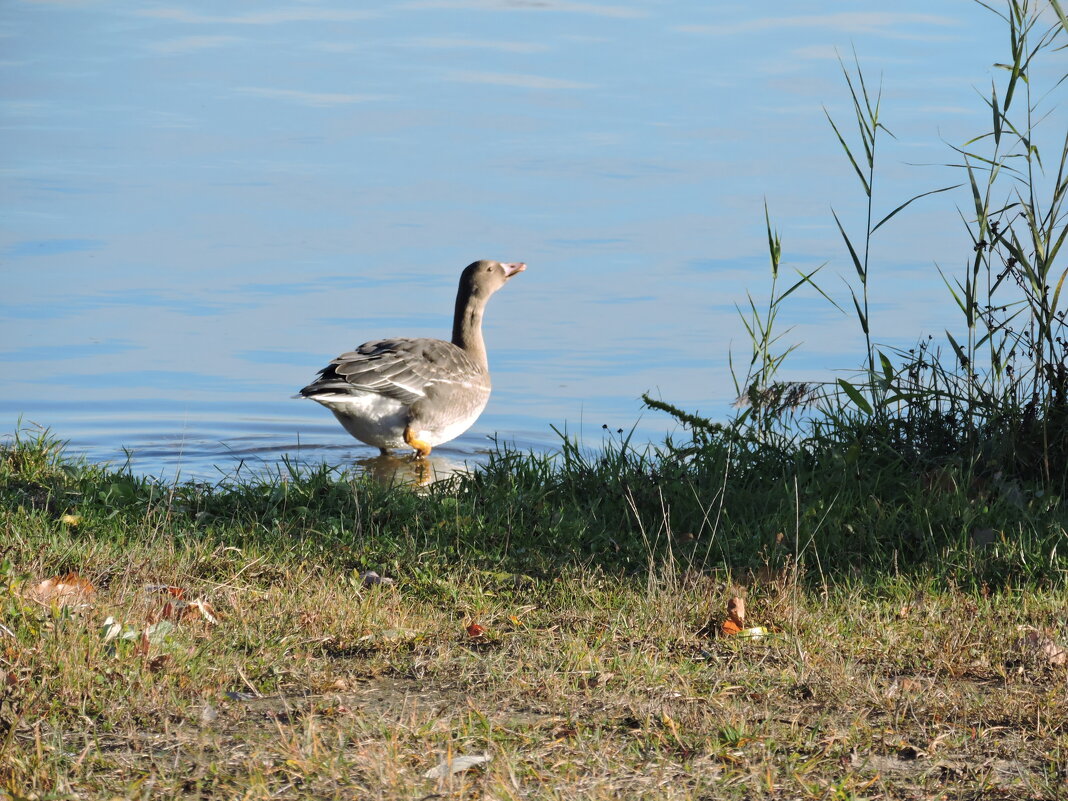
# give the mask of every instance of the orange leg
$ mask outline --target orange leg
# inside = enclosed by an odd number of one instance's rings
[[[425,458],[430,454],[432,446],[416,438],[410,424],[404,429],[404,440],[408,445],[414,449],[416,458]]]

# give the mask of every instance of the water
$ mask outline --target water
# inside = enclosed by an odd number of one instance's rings
[[[3,73],[0,136],[4,221],[0,252],[5,288],[0,301],[0,432],[31,423],[48,426],[77,453],[153,475],[211,479],[243,465],[272,466],[283,457],[346,464],[375,453],[347,436],[324,408],[290,397],[335,355],[367,340],[392,335],[447,337],[457,273],[477,257],[527,262],[530,268],[492,299],[485,326],[496,390],[485,414],[468,434],[435,450],[443,469],[481,459],[494,434],[523,448],[548,449],[559,443],[554,424],[596,446],[606,425],[654,442],[673,427],[668,417],[641,409],[642,391],[708,415],[724,417],[734,396],[727,351],[746,360],[748,343],[733,306],[767,291],[764,198],[783,234],[787,269],[825,267],[825,285],[848,307],[841,276],[852,271],[830,214],[831,205],[853,229],[862,222],[862,196],[820,109],[847,123],[851,113],[835,53],[855,47],[873,84],[883,75],[883,118],[898,139],[881,143],[878,204],[884,213],[915,193],[962,180],[937,164],[953,159],[946,145],[984,131],[989,116],[973,87],[987,87],[1003,36],[992,15],[969,3],[897,3],[894,11],[843,11],[833,2],[796,2],[783,14],[727,2],[436,0],[397,3],[171,4],[12,2],[0,9]],[[942,331],[951,305],[933,264],[955,271],[971,254],[953,205],[971,202],[961,193],[921,202],[876,238],[874,327],[878,341],[906,345],[925,331]],[[820,378],[861,363],[857,324],[812,293],[798,293],[781,320],[800,347],[786,377]]]

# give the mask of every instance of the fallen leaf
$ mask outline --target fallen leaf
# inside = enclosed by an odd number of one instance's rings
[[[176,600],[167,602],[158,612],[152,613],[147,618],[150,623],[168,620],[184,622],[203,620],[212,625],[217,625],[219,621],[218,615],[209,603],[201,599],[192,601]]]
[[[167,602],[160,610],[153,612],[149,612],[146,618],[148,622],[153,623],[162,620],[167,620],[175,618],[175,605],[171,602]]]
[[[146,633],[142,632],[138,644],[133,652],[138,655],[147,655],[150,648],[150,642]]]
[[[146,666],[150,672],[155,673],[161,670],[171,661],[172,657],[170,654],[160,654],[147,661]]]
[[[744,622],[746,613],[745,601],[742,597],[735,596],[728,601],[727,610],[729,619],[740,629],[746,627]]]
[[[477,623],[471,623],[466,629],[468,636],[472,639],[479,639],[485,637],[485,628]]]
[[[211,604],[201,599],[197,599],[188,603],[186,611],[182,618],[183,620],[198,619],[202,619],[212,625],[217,625],[219,621],[218,613],[214,609]]]
[[[1028,627],[1017,627],[1026,632],[1019,642],[1021,647],[1035,657],[1051,666],[1060,667],[1068,665],[1068,648],[1058,644],[1051,638],[1039,631]]]
[[[721,633],[725,636],[731,636],[739,634],[743,629],[732,620],[728,618],[721,626]]]
[[[740,634],[745,628],[745,619],[746,611],[744,599],[738,596],[732,596],[727,603],[727,608],[728,618],[720,625],[720,634],[724,636],[732,636]]]
[[[442,761],[439,765],[425,772],[423,778],[432,779],[443,779],[455,774],[488,763],[493,759],[491,755],[463,755]]]
[[[71,608],[88,606],[96,591],[93,585],[72,571],[64,576],[58,576],[43,580],[28,590],[26,594],[27,598],[42,604],[63,608]]]
[[[110,642],[121,634],[123,629],[123,625],[112,617],[108,615],[102,626],[102,638],[104,643]]]

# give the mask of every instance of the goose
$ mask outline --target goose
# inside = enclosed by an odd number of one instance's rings
[[[415,458],[426,458],[434,447],[457,437],[472,426],[487,404],[491,390],[489,370],[482,330],[483,313],[488,299],[510,279],[527,268],[525,264],[481,260],[468,265],[461,274],[456,298],[451,342],[430,338],[395,338],[370,341],[333,359],[299,394],[316,401],[330,410],[347,432],[360,441],[379,448],[382,454],[407,446],[413,449]]]

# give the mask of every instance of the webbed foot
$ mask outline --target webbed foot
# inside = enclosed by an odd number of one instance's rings
[[[407,425],[403,434],[405,442],[415,450],[414,457],[420,459],[426,458],[431,452],[432,446],[416,438],[411,426]]]

